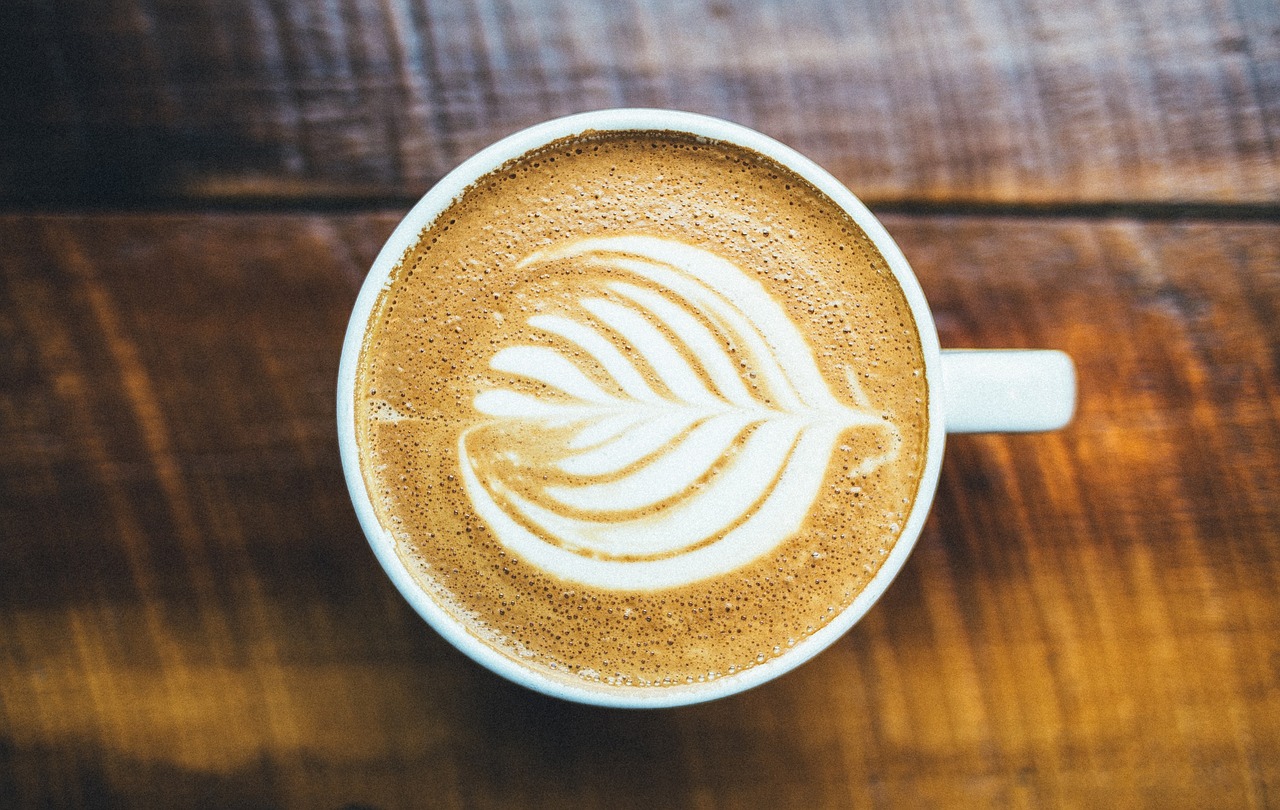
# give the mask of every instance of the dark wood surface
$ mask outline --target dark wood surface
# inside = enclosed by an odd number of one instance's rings
[[[0,58],[0,549],[0,806],[457,807],[1264,807],[1280,805],[1280,52],[1280,12],[1274,2],[1129,2],[671,3],[297,1],[49,3],[23,0],[0,9],[9,46]],[[1052,435],[952,437],[932,518],[904,571],[862,623],[811,663],[759,689],[703,706],[643,713],[579,707],[529,693],[478,668],[433,633],[395,592],[365,543],[345,492],[336,446],[333,393],[342,331],[369,263],[416,193],[470,152],[520,126],[581,108],[642,103],[710,112],[760,128],[811,154],[875,206],[919,273],[946,346],[1065,348],[1080,367],[1081,405],[1073,426]]]
[[[871,201],[1065,204],[1121,202],[1275,204],[1280,194],[1280,17],[1275,0],[1169,0],[1142,4],[1124,0],[915,0],[869,3],[834,0],[616,0],[415,0],[116,0],[104,3],[15,0],[0,7],[0,30],[13,31],[0,55],[9,103],[0,106],[0,198],[16,202],[207,201],[319,197],[358,200],[415,197],[458,162],[504,134],[557,115],[616,105],[674,107],[728,118],[776,136],[817,160]]]

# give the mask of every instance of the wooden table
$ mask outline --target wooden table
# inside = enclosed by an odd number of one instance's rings
[[[1275,2],[978,0],[970,3],[703,2],[381,2],[123,1],[98,8],[8,4],[0,102],[0,760],[0,806],[402,807],[1277,806],[1280,802],[1280,15]],[[1058,434],[953,438],[931,519],[908,566],[867,618],[819,658],[770,685],[705,706],[640,713],[575,706],[533,694],[483,671],[434,634],[394,591],[364,541],[344,489],[335,440],[333,391],[340,343],[354,296],[377,249],[414,198],[469,153],[521,126],[571,111],[619,105],[689,108],[749,124],[806,151],[870,202],[916,266],[947,346],[1063,348],[1077,359],[1082,391],[1076,423]]]

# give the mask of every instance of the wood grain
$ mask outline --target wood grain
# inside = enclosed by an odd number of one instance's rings
[[[1060,347],[1075,355],[1083,394],[1075,425],[1055,435],[953,437],[933,515],[908,566],[866,620],[816,660],[766,687],[697,708],[637,713],[583,708],[540,697],[486,674],[430,631],[392,589],[364,542],[345,493],[335,444],[333,389],[342,330],[364,270],[399,214],[0,216],[0,722],[0,806],[216,806],[807,807],[1034,806],[1267,807],[1280,791],[1280,225],[1262,223],[889,216],[936,309],[944,345]]]
[[[108,4],[18,0],[0,8],[6,44],[0,55],[0,203],[11,205],[117,205],[295,200],[400,201],[413,198],[472,152],[517,129],[561,114],[612,106],[673,107],[717,115],[763,130],[808,154],[873,203],[1054,205],[1226,203],[1275,207],[1280,198],[1280,9],[1274,0],[1129,2],[1125,0],[995,0],[847,3],[830,0],[580,2],[576,0],[316,0],[117,0]]]

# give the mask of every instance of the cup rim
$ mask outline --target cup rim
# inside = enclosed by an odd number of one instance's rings
[[[358,519],[377,559],[403,597],[432,628],[468,657],[507,679],[544,694],[576,702],[618,708],[662,708],[698,703],[725,697],[765,683],[805,663],[838,640],[871,609],[903,567],[921,533],[936,490],[945,441],[945,416],[942,410],[941,352],[934,321],[919,282],[896,243],[868,208],[834,176],[792,148],[750,128],[710,116],[674,110],[639,108],[617,108],[581,113],[550,120],[513,133],[475,154],[443,177],[405,215],[378,254],[359,291],[344,338],[337,384],[337,427],[343,471]],[[795,171],[843,208],[880,251],[908,301],[922,343],[928,399],[926,457],[912,508],[893,547],[872,579],[844,610],[781,656],[708,681],[683,685],[624,687],[590,683],[567,674],[559,677],[521,665],[481,640],[439,605],[411,575],[396,550],[394,537],[379,523],[361,472],[355,426],[354,397],[356,370],[368,323],[378,296],[393,271],[424,230],[475,181],[513,159],[554,141],[592,131],[645,131],[682,133],[730,143],[764,155]]]

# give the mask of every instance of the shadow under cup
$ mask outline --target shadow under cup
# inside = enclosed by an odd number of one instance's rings
[[[377,257],[356,302],[344,343],[338,386],[338,428],[344,471],[360,522],[380,562],[404,597],[437,631],[467,655],[497,673],[539,692],[584,703],[635,708],[674,706],[720,698],[768,681],[808,660],[841,636],[875,603],[906,560],[924,524],[940,470],[946,427],[942,409],[943,364],[933,321],[917,280],[894,242],[861,202],[826,171],[781,143],[746,128],[704,116],[661,110],[607,110],[550,121],[510,136],[476,155],[442,180],[406,216]],[[412,417],[405,405],[357,402],[362,356],[373,327],[389,314],[386,292],[425,234],[467,189],[517,158],[582,133],[674,133],[691,143],[712,142],[762,156],[800,177],[860,227],[902,293],[918,338],[923,383],[928,392],[918,479],[910,504],[892,524],[896,533],[875,570],[840,610],[798,638],[776,639],[777,655],[762,655],[730,670],[659,685],[613,685],[601,671],[564,672],[525,662],[519,652],[500,651],[482,624],[460,618],[468,613],[448,592],[413,574],[403,552],[404,529],[398,518],[379,518],[362,463],[362,441],[371,419],[388,432]],[[560,446],[610,446],[606,440],[628,416],[603,424],[620,397],[662,403],[682,396],[675,376],[650,385],[619,372],[603,390],[596,379],[599,369],[625,369],[599,335],[626,335],[646,361],[664,351],[660,339],[696,347],[712,331],[749,357],[753,345],[768,353],[789,393],[769,401],[792,397],[810,416],[796,439],[777,438],[796,424],[747,413],[756,406],[727,375],[711,389],[731,406],[700,405],[693,393],[680,400],[684,408],[703,407],[701,421],[685,423],[683,436],[743,433],[751,439],[697,485],[709,490],[739,462],[748,467],[747,446],[767,458],[770,440],[837,446],[848,426],[874,425],[879,417],[856,396],[838,401],[803,367],[806,347],[787,310],[770,300],[763,286],[705,250],[647,236],[599,236],[562,248],[541,248],[518,261],[532,279],[552,276],[569,261],[604,267],[610,272],[584,282],[567,275],[554,300],[576,302],[590,312],[576,322],[555,307],[528,318],[546,340],[494,350],[484,377],[507,374],[516,381],[482,390],[472,399],[481,419],[477,426],[430,434],[442,465],[434,474],[467,497],[477,516],[476,533],[496,536],[509,559],[566,575],[565,593],[617,589],[637,594],[680,586],[691,565],[723,576],[771,547],[720,542],[637,568],[640,574],[572,547],[598,540],[585,517],[605,508],[625,508],[639,485],[628,487],[547,485],[528,472],[540,442],[530,442],[531,407],[537,414],[539,429]],[[784,468],[774,486],[791,487],[776,498],[757,499],[751,515],[722,534],[741,540],[789,526],[785,506],[826,472],[797,462]],[[609,454],[581,452],[556,456],[552,475],[609,476]],[[734,493],[727,487],[709,508],[668,515],[670,526],[714,519],[717,505],[733,503]],[[537,485],[566,506],[555,515],[527,494]],[[596,346],[591,374],[578,374],[565,363]],[[632,323],[636,311],[654,316],[660,337]],[[545,530],[570,539],[568,550],[536,536]],[[673,475],[653,473],[649,486],[661,488]],[[550,387],[557,393],[536,402],[533,392]],[[502,420],[519,416],[520,430],[506,429]],[[556,340],[575,350],[553,353]],[[488,345],[477,335],[478,353]]]

